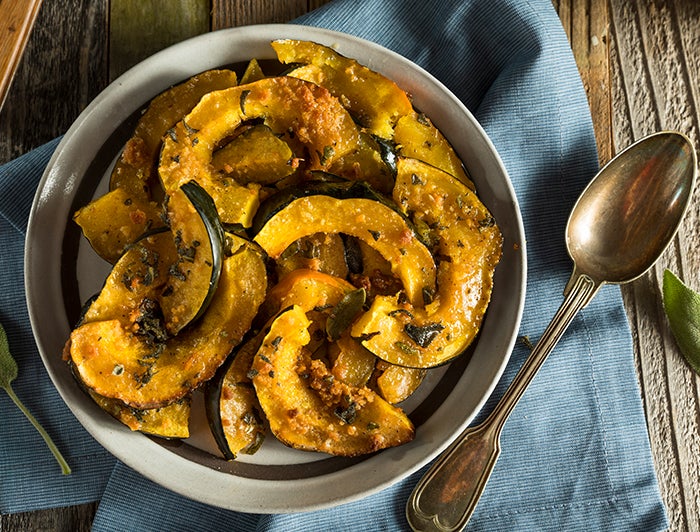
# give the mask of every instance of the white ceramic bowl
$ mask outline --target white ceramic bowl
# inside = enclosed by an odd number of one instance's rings
[[[351,36],[322,29],[291,25],[268,25],[224,30],[203,35],[175,45],[143,61],[112,83],[86,108],[63,138],[42,177],[31,212],[25,252],[25,277],[31,323],[43,361],[62,398],[89,433],[117,458],[159,484],[198,501],[237,511],[268,513],[303,511],[327,507],[363,497],[397,482],[433,459],[467,426],[488,398],[507,362],[517,334],[523,306],[526,274],[524,233],[515,194],[505,170],[489,138],[468,110],[437,79],[406,59],[378,45]],[[288,449],[269,436],[259,453],[230,463],[219,458],[197,400],[191,428],[193,436],[184,442],[168,443],[129,430],[97,407],[78,386],[60,355],[81,303],[100,288],[109,267],[94,255],[71,220],[73,211],[107,189],[109,171],[130,133],[139,110],[153,97],[166,88],[204,70],[258,58],[275,58],[269,42],[281,38],[312,40],[330,46],[389,77],[412,95],[416,106],[428,115],[453,145],[475,183],[480,197],[495,217],[505,237],[503,258],[496,271],[492,301],[473,353],[434,373],[419,395],[404,406],[418,427],[414,442],[359,459],[346,459]]]

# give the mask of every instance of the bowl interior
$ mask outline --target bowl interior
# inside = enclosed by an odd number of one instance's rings
[[[508,360],[518,330],[524,298],[525,256],[523,227],[515,195],[503,165],[487,135],[466,108],[432,76],[408,60],[373,43],[329,30],[293,25],[268,25],[221,30],[185,41],[151,57],[121,76],[93,101],[65,135],[48,166],[37,191],[30,218],[25,255],[25,274],[29,311],[34,333],[45,366],[63,399],[89,433],[121,461],[169,489],[199,501],[232,510],[269,513],[313,510],[360,498],[395,483],[433,459],[473,419],[493,389]],[[95,256],[71,219],[74,210],[106,191],[109,171],[130,133],[142,107],[162,90],[204,70],[259,59],[274,58],[269,41],[281,38],[312,40],[330,46],[389,77],[412,95],[415,106],[428,115],[453,145],[477,187],[480,198],[492,212],[504,235],[504,255],[496,271],[492,300],[479,337],[470,354],[432,373],[422,392],[404,406],[418,427],[412,443],[362,458],[346,459],[292,450],[269,437],[258,454],[229,463],[219,457],[202,414],[194,416],[191,428],[193,436],[184,442],[166,442],[132,432],[98,408],[78,386],[60,355],[81,304],[101,287],[109,267]],[[201,412],[200,398],[195,397],[194,409]]]

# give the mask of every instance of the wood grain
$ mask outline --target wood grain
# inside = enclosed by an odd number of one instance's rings
[[[671,530],[700,530],[700,471],[697,458],[700,454],[700,423],[699,381],[680,354],[670,332],[662,309],[661,288],[663,269],[669,268],[682,277],[693,288],[700,290],[700,257],[698,253],[700,212],[700,199],[696,188],[693,203],[675,242],[651,272],[630,286],[623,288],[623,296],[634,336],[637,367],[660,489],[666,506]],[[613,124],[612,129],[616,146],[623,148],[638,138],[659,129],[674,129],[687,133],[698,146],[698,123],[697,94],[700,54],[700,9],[694,0],[636,1],[611,0]]]
[[[0,5],[0,110],[3,105],[10,85],[29,37],[31,29],[38,13],[42,0],[26,0],[22,3],[9,0],[1,0]]]
[[[589,102],[597,143],[599,159],[601,165],[609,161],[614,152],[611,132],[612,98],[610,87],[610,74],[608,0],[555,0],[554,5],[569,39]]]
[[[139,62],[170,45],[209,31],[210,27],[210,0],[168,0],[166,10],[162,0],[111,0],[109,10],[110,29],[109,36],[109,75],[112,80]]]
[[[107,0],[44,0],[6,101],[0,113],[0,163],[10,160],[64,133],[82,110],[107,85]]]

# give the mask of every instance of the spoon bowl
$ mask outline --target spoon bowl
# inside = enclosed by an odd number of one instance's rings
[[[693,188],[697,161],[692,144],[686,136],[676,132],[660,132],[646,137],[631,145],[603,167],[580,196],[571,213],[566,230],[566,246],[578,273],[587,275],[597,283],[624,283],[635,279],[643,274],[656,262],[672,239],[689,203]]]
[[[600,170],[576,202],[566,227],[566,245],[574,264],[573,273],[565,289],[564,301],[508,388],[492,412],[481,424],[466,429],[437,460],[413,490],[406,507],[407,520],[414,530],[451,532],[464,529],[473,512],[500,453],[500,433],[511,412],[548,355],[560,339],[579,310],[585,307],[604,283],[622,284],[631,281],[645,273],[658,259],[672,240],[689,205],[696,179],[697,159],[692,143],[686,136],[675,132],[660,132],[644,138],[624,150]]]

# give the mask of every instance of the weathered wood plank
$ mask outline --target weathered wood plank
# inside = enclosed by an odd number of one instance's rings
[[[614,152],[611,131],[612,99],[610,89],[610,62],[608,41],[609,37],[608,0],[554,0],[553,4],[558,13],[569,39],[589,101],[597,143],[600,164],[604,164],[611,158]]]
[[[92,503],[77,506],[51,509],[33,512],[2,516],[0,522],[0,528],[3,532],[52,531],[89,532],[91,527],[98,504]]]
[[[54,138],[66,130],[82,110],[107,84],[106,40],[107,30],[107,0],[44,0],[31,35],[0,116],[0,163],[10,160]]]
[[[2,108],[9,87],[19,63],[41,4],[41,0],[25,0],[25,2],[11,2],[6,0],[0,2],[0,108]]]
[[[170,0],[165,9],[162,0],[113,0],[110,2],[109,65],[110,79],[114,79],[128,69],[147,57],[175,43],[206,32],[210,31],[210,0]]]
[[[693,204],[675,242],[652,272],[622,291],[635,337],[637,362],[652,447],[660,487],[667,509],[671,530],[697,530],[700,522],[700,470],[696,459],[700,451],[698,378],[683,361],[666,323],[662,308],[661,281],[664,268],[672,269],[698,290],[700,286],[700,258],[697,250],[700,237],[697,233],[700,203],[697,189]],[[616,143],[621,147],[646,134],[661,129],[677,129],[689,135],[697,143],[698,118],[697,106],[700,12],[696,3],[689,1],[639,1],[611,0],[613,51],[614,108],[613,129]]]
[[[302,15],[310,10],[307,0],[288,0],[284,1],[272,0],[260,0],[256,1],[244,0],[212,0],[212,28],[217,29],[254,24],[284,23]],[[315,4],[327,3],[320,0],[316,0]]]

